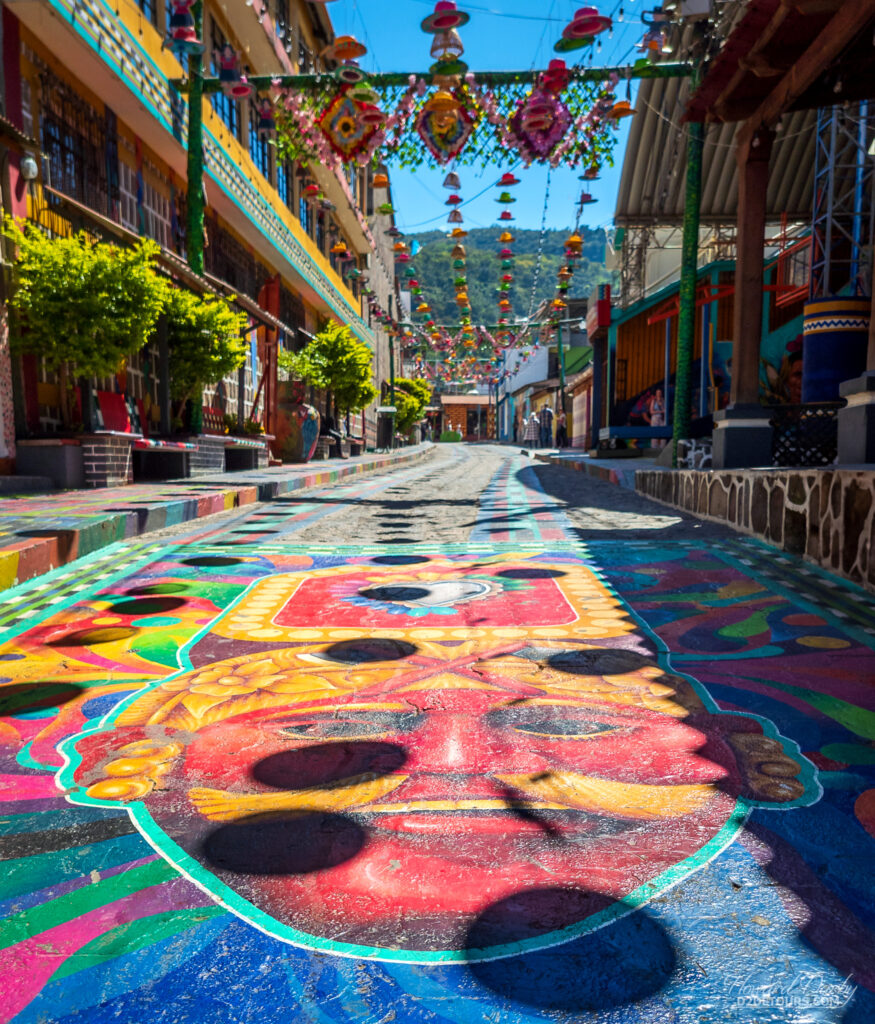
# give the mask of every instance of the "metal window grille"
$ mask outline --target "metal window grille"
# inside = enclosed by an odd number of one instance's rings
[[[45,67],[40,73],[40,127],[42,148],[48,164],[49,179],[53,187],[98,212],[111,217],[115,215],[117,192],[113,195],[108,173],[114,156],[117,167],[117,147],[114,118],[109,110],[104,117]]]
[[[291,165],[286,161],[277,163],[277,191],[281,199],[289,210],[294,210],[294,177]]]
[[[213,219],[208,221],[207,233],[208,243],[204,253],[206,271],[232,287],[237,291],[257,301],[259,292],[270,276],[266,269],[256,260],[254,256],[225,229]]]
[[[26,78],[22,78],[20,82],[21,90],[22,120],[22,127],[25,134],[32,138],[34,133],[34,125],[31,88],[30,81]]]
[[[143,182],[143,191],[144,233],[164,247],[169,247],[171,238],[171,221],[169,200],[148,182]]]
[[[280,289],[279,314],[279,319],[288,326],[295,330],[294,336],[286,338],[286,347],[294,351],[298,350],[304,346],[300,343],[304,340],[299,332],[305,322],[305,312],[303,304],[299,296],[282,285]]]

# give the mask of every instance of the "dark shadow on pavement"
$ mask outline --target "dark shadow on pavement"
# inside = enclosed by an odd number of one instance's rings
[[[533,940],[574,924],[607,909],[625,910],[610,897],[573,887],[557,887],[522,891],[489,906],[468,930],[466,949],[471,953],[467,969],[479,984],[507,1000],[549,1012],[576,1013],[607,1011],[639,1002],[658,993],[667,983],[678,961],[665,929],[645,911],[637,910],[581,937],[556,946],[495,960],[477,958],[489,956],[489,948]]]
[[[356,856],[368,841],[365,830],[348,816],[314,810],[253,815],[233,823],[216,828],[202,841],[201,852],[204,862],[217,871],[246,875],[274,875],[305,874],[336,866]]]
[[[264,758],[253,766],[252,777],[258,782],[278,789],[293,790],[323,787],[357,776],[379,777],[392,773],[401,767],[407,759],[407,751],[400,745],[386,742],[357,740],[348,742],[331,742],[309,745],[277,753]],[[379,726],[373,719],[380,714],[362,715],[353,713],[345,716],[339,711],[331,721],[318,721],[290,727],[290,740],[307,740],[307,729],[315,729],[314,736],[327,736],[322,727],[327,727],[328,735],[339,737]]]

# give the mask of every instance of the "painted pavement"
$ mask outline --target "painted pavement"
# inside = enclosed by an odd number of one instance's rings
[[[297,545],[296,531],[360,498],[425,471],[417,468],[263,508],[255,515],[166,541],[115,546],[71,575],[19,590],[0,609],[0,628],[17,605],[28,615],[0,632],[2,779],[0,783],[0,1017],[17,1022],[458,1022],[597,1021],[601,1022],[868,1021],[875,1019],[872,862],[875,849],[875,607],[864,593],[751,540],[582,544],[527,462],[513,457],[492,479],[468,544]]]

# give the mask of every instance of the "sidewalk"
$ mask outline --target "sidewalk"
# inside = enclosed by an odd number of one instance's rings
[[[403,466],[426,455],[434,447],[429,442],[385,454],[367,454],[347,459],[331,459],[317,464],[285,465],[268,469],[218,474],[214,477],[132,484],[126,487],[55,492],[0,499],[0,591],[32,579],[119,541],[258,502],[266,502],[296,491],[332,484],[345,478]]]
[[[635,473],[639,470],[651,470],[657,467],[656,458],[641,457],[627,458],[593,458],[584,452],[571,449],[560,450],[556,449],[533,450],[533,457],[544,462],[583,472],[594,478],[619,485],[630,490],[635,490]]]

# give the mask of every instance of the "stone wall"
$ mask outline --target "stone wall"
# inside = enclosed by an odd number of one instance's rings
[[[636,490],[649,497],[704,518],[716,520],[763,539],[787,551],[805,557],[875,591],[875,470],[725,470],[721,471],[667,470],[638,470],[635,477]]]

